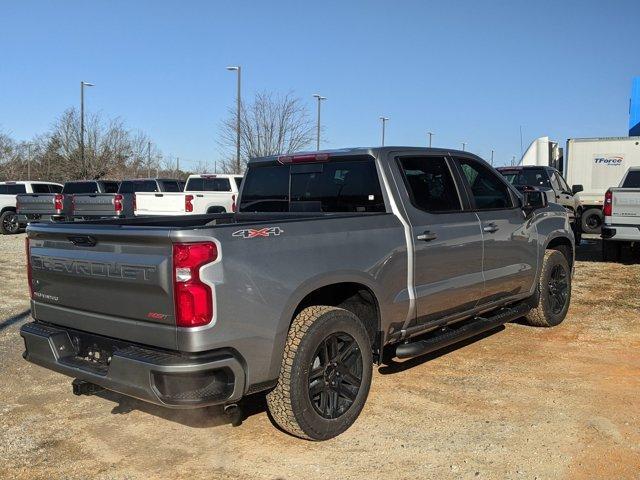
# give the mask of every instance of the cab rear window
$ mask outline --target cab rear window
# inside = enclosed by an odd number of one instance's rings
[[[0,194],[17,194],[26,193],[26,190],[25,185],[21,184],[2,184],[4,185],[0,185]]]
[[[636,170],[632,171],[630,171],[627,175],[623,183],[622,187],[625,188],[640,188],[640,171]]]
[[[186,191],[195,191],[218,192],[227,192],[231,191],[230,179],[226,178],[200,177],[202,178],[192,178],[188,180],[186,187]]]
[[[325,212],[329,213],[346,212],[385,212],[385,207],[377,172],[373,160],[369,158],[336,160],[327,163],[257,166],[250,168],[245,178],[240,208],[240,212]]]

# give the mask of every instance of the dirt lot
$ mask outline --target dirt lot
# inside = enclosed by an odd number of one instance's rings
[[[17,330],[28,316],[22,235],[0,238],[0,263],[2,267],[0,318],[0,478],[84,479],[227,478],[347,479],[356,478],[640,478],[640,264],[599,263],[599,244],[592,240],[580,247],[571,308],[566,322],[554,329],[539,329],[513,323],[494,333],[441,354],[377,369],[367,406],[354,426],[339,438],[322,443],[303,442],[274,429],[265,411],[264,399],[257,395],[244,403],[247,417],[239,428],[229,425],[219,409],[185,412],[168,411],[111,393],[90,397],[73,397],[70,379],[24,362],[21,357],[23,346]]]

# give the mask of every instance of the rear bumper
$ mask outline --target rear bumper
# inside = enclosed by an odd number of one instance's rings
[[[31,222],[59,222],[66,221],[66,216],[61,214],[35,214],[37,213],[29,214],[31,213],[25,214],[22,213],[17,215],[19,224],[27,224]]]
[[[99,385],[110,390],[156,404],[173,408],[194,408],[237,401],[243,396],[245,385],[245,372],[239,358],[234,352],[221,350],[196,354],[186,354],[151,348],[38,322],[32,322],[22,326],[20,333],[24,340],[25,350],[23,356],[26,360],[54,371]],[[86,353],[93,350],[102,352],[101,361],[96,361],[95,356]]]
[[[601,237],[606,240],[617,241],[640,242],[640,227],[631,225],[602,225]]]

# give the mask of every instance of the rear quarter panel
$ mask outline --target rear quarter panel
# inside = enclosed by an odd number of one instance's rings
[[[182,241],[208,241],[213,236],[221,249],[218,262],[203,268],[201,277],[213,287],[216,316],[213,323],[196,331],[178,329],[178,349],[186,351],[200,351],[223,347],[231,347],[239,351],[246,360],[248,385],[277,379],[287,334],[295,309],[306,295],[323,286],[344,282],[358,282],[370,288],[378,300],[383,328],[394,321],[404,321],[408,311],[406,243],[402,226],[392,213],[344,218],[273,222],[266,224],[246,225],[200,230],[179,231],[172,234]],[[249,238],[245,231],[273,227],[278,234]]]

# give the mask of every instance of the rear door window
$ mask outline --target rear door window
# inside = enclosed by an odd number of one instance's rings
[[[461,202],[452,176],[444,157],[405,157],[400,159],[400,163],[412,204],[417,208],[429,212],[449,212],[461,210]]]
[[[230,180],[227,178],[201,177],[199,178],[192,178],[188,180],[186,187],[186,191],[195,191],[218,192],[231,192],[231,187]]]
[[[250,168],[244,180],[240,211],[253,212],[385,212],[385,206],[375,165],[372,159],[338,160],[326,163],[317,163],[286,165],[275,165]]]

